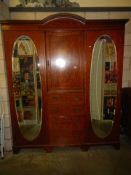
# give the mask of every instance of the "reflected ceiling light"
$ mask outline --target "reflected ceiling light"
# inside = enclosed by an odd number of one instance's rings
[[[55,62],[55,65],[60,68],[64,68],[66,66],[66,62],[63,58],[59,57],[61,58],[57,58]]]
[[[40,63],[37,63],[37,66],[40,67]]]

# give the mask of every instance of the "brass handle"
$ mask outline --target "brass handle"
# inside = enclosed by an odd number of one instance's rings
[[[75,97],[75,100],[79,101],[80,99],[80,97]]]
[[[66,116],[60,115],[59,118],[64,119],[65,117]]]
[[[80,111],[80,108],[74,108],[74,112],[77,113]]]
[[[53,97],[54,100],[58,100],[60,98],[56,96]]]
[[[59,112],[59,108],[53,108],[53,110],[52,110],[54,113],[58,113]]]

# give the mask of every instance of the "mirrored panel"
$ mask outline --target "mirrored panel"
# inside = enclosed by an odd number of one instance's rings
[[[41,118],[42,108],[41,96],[42,98],[41,89],[41,83],[39,67],[40,66],[36,48],[32,40],[27,36],[21,36],[15,41],[13,49],[12,60],[12,71],[14,99],[17,118],[20,129],[21,132],[24,138],[30,141],[35,139],[38,135],[40,131],[41,127],[42,117]]]
[[[108,136],[111,131],[113,125],[116,109],[116,105],[115,107],[116,102],[117,88],[117,70],[116,72],[117,67],[116,63],[117,57],[116,48],[114,43],[111,37],[106,35],[103,35],[98,38],[95,43],[93,50],[91,67],[90,80],[90,109],[92,126],[95,133],[98,137],[103,138],[107,136]]]

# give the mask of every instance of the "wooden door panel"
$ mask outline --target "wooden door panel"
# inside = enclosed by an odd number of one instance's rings
[[[84,36],[82,32],[67,32],[63,31],[65,32],[50,32],[46,33],[46,51],[48,70],[48,92],[52,91],[67,90],[79,90],[79,91],[83,89],[83,56],[84,40],[83,36]]]
[[[80,138],[80,133],[86,133],[86,129],[85,104],[85,93],[84,87],[85,81],[84,77],[85,67],[84,60],[85,62],[84,54],[85,56],[84,49],[84,32],[80,31],[62,31],[58,32],[50,32],[46,33],[46,48],[47,70],[47,84],[48,106],[47,110],[48,118],[48,128],[50,141],[55,144],[59,143],[59,144],[63,143],[74,144],[79,142]]]

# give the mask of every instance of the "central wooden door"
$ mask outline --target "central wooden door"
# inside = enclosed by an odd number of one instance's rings
[[[84,39],[85,33],[82,31],[60,31],[56,32],[46,32],[45,36],[46,42],[46,50],[47,72],[47,97],[48,95],[47,110],[48,131],[49,137],[49,143],[55,145],[77,144],[81,144],[85,142],[86,137],[87,133],[86,131],[87,127],[86,111],[85,90],[85,48]]]

